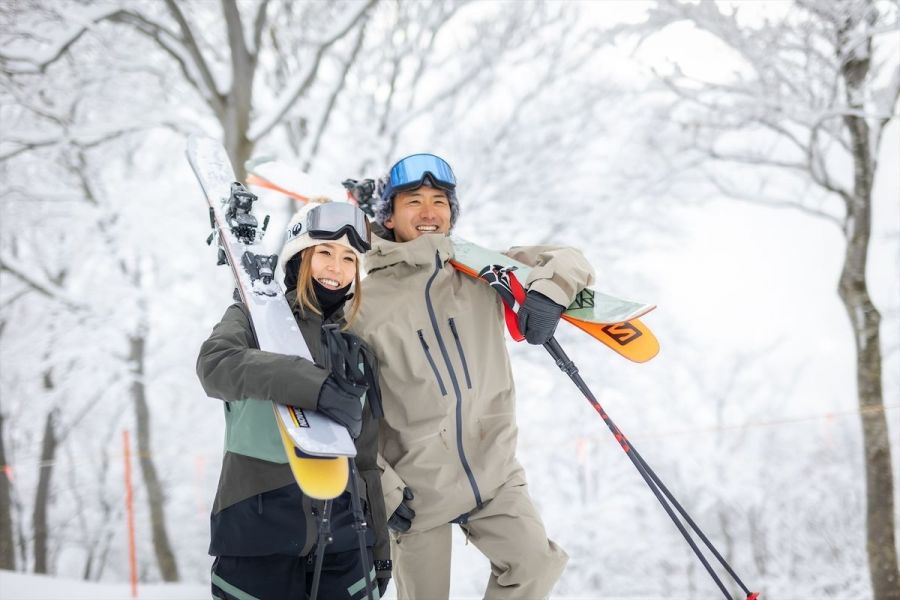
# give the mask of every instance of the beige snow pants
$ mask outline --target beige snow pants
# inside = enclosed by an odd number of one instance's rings
[[[467,524],[461,526],[467,537],[491,562],[491,572],[484,596],[485,600],[542,600],[547,597],[562,573],[568,559],[566,552],[548,538],[542,522],[527,492],[527,484],[505,484],[491,500],[469,515]],[[449,598],[452,537],[451,523],[425,531],[391,536],[391,550],[393,562],[393,576],[397,589],[397,600],[445,600]]]

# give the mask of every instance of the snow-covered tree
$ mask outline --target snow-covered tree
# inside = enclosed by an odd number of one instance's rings
[[[895,494],[888,423],[883,405],[881,315],[871,298],[867,269],[873,224],[874,183],[880,169],[895,169],[897,164],[881,164],[881,150],[885,132],[897,121],[900,92],[900,4],[890,0],[799,1],[778,6],[778,15],[746,14],[739,2],[730,8],[718,2],[660,1],[640,28],[648,37],[677,24],[692,27],[693,34],[717,40],[719,50],[739,65],[734,72],[708,77],[676,66],[658,73],[661,81],[677,100],[666,109],[666,122],[658,131],[669,130],[684,142],[666,150],[684,170],[683,175],[700,175],[722,195],[777,208],[791,208],[838,226],[846,243],[838,291],[851,324],[856,350],[856,383],[864,444],[867,548],[872,588],[877,600],[900,599],[900,575],[896,541]]]

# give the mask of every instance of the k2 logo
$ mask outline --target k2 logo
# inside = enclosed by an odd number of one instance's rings
[[[623,346],[627,345],[641,336],[642,332],[635,326],[629,322],[608,325],[602,328],[602,331],[608,335],[618,343]]]

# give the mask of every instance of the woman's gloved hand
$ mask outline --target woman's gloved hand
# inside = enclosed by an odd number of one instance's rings
[[[362,396],[367,390],[367,386],[352,383],[337,378],[333,375],[329,375],[320,389],[316,410],[324,414],[336,422],[346,427],[352,438],[355,439],[359,437],[362,426]]]

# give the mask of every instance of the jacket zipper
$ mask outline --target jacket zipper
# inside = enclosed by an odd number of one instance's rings
[[[462,393],[447,350],[442,338],[433,306],[430,299],[430,289],[442,266],[439,252],[435,254],[435,270],[428,282],[425,289],[425,296],[426,306],[441,354],[447,367],[456,398],[457,446],[459,456],[473,492],[478,509],[482,507],[482,499],[473,473],[465,454],[463,446],[462,401]]]
[[[417,331],[418,336],[429,363],[435,376],[441,392],[442,396],[446,396],[447,392],[445,386],[427,345],[422,331],[421,329]]]
[[[463,367],[468,389],[472,389],[472,385],[468,368],[460,338],[455,323],[454,318],[449,318],[449,325],[453,334]]]

